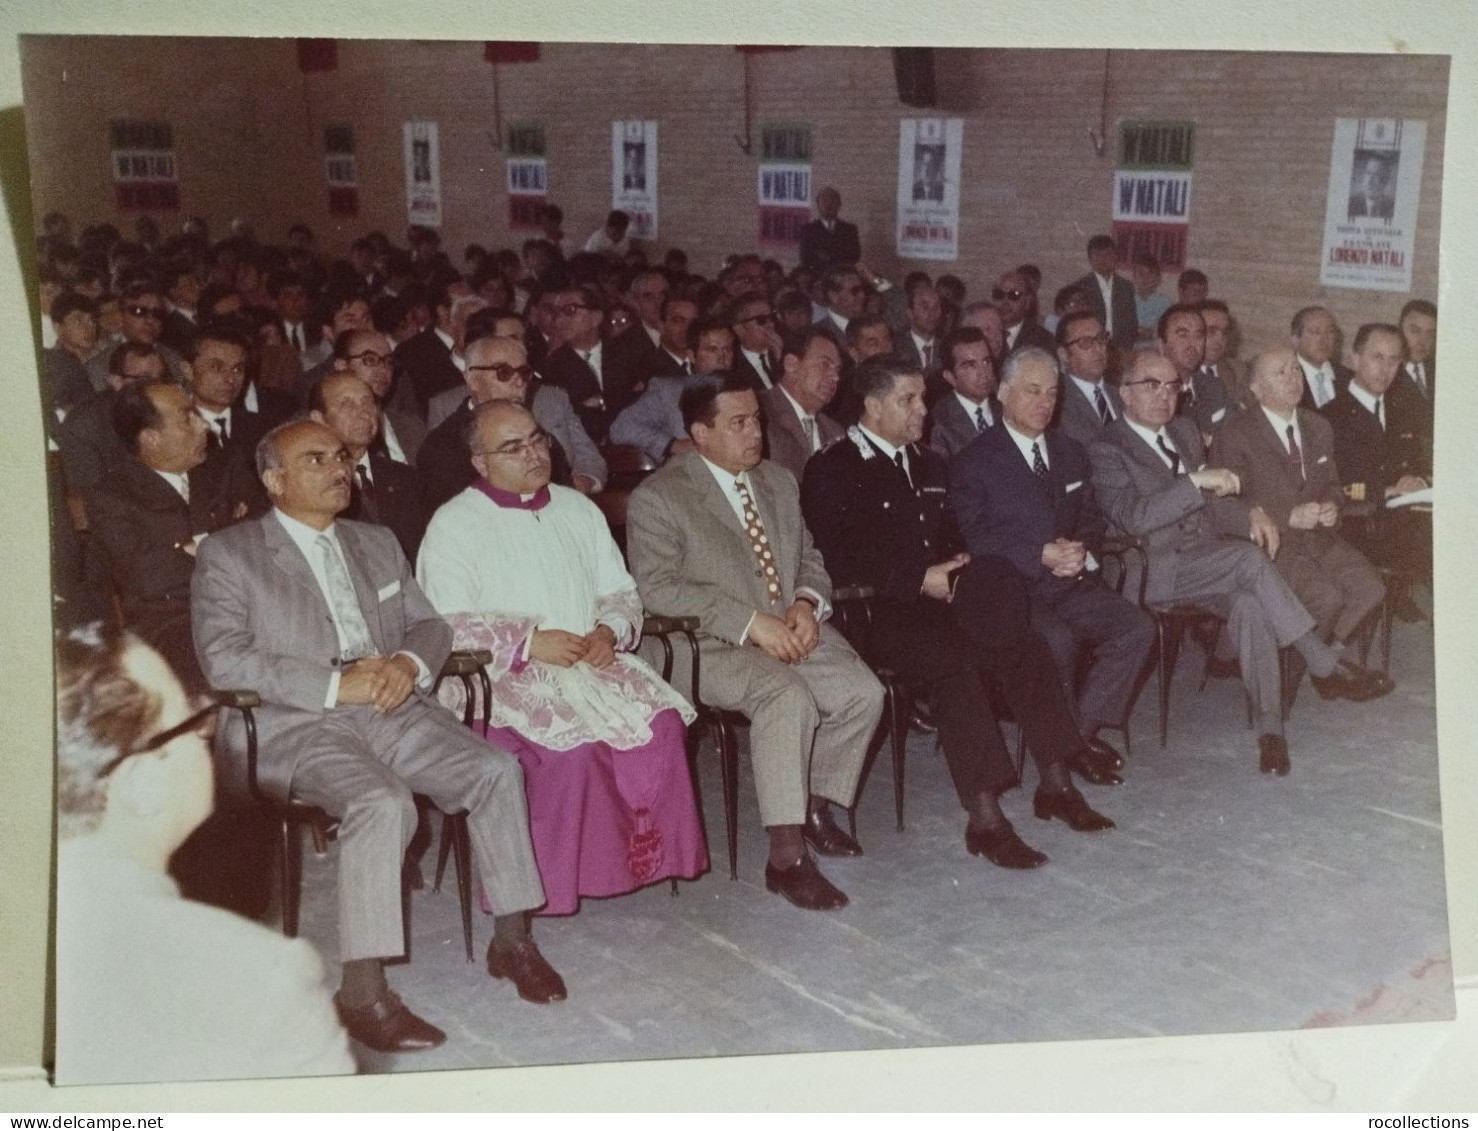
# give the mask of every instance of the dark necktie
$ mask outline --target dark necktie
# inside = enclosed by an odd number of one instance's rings
[[[975,412],[975,422],[977,433],[985,431],[988,425],[983,405],[977,405]]]
[[[912,489],[912,481],[905,462],[903,451],[900,449],[895,451],[894,460],[895,465],[905,477]]]
[[[375,491],[372,480],[366,468],[362,465],[356,465],[354,472],[360,498],[360,517],[366,521],[379,522]]]
[[[1104,425],[1111,424],[1114,418],[1107,398],[1101,384],[1095,389],[1095,402],[1098,413]]]
[[[931,342],[925,344],[922,349],[923,367],[927,370],[933,368],[933,360],[934,344]]]
[[[763,373],[768,382],[773,386],[773,369],[769,354],[766,352],[759,354],[760,361]]]
[[[1165,437],[1161,434],[1157,436],[1156,441],[1159,449],[1170,462],[1172,475],[1178,475],[1180,471],[1181,460],[1177,452],[1169,446]]]
[[[1301,481],[1305,481],[1306,477],[1301,450],[1297,442],[1294,425],[1288,424],[1286,431],[1290,465],[1292,471]]]
[[[1032,472],[1040,479],[1045,480],[1048,476],[1048,469],[1041,452],[1037,441],[1032,441]]]

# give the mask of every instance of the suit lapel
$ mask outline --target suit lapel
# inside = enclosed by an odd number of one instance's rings
[[[326,601],[307,559],[275,516],[274,511],[270,511],[259,520],[262,525],[265,544],[275,563],[282,572],[295,583],[303,586],[327,617],[331,619]]]

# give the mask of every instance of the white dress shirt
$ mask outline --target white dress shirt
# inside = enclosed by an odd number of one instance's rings
[[[983,414],[986,429],[990,427],[995,423],[988,397],[985,401],[977,403],[962,395],[956,390],[953,394],[969,418],[972,424],[978,427],[977,410]]]
[[[801,423],[804,435],[806,421],[811,420],[811,427],[810,431],[813,454],[821,449],[821,441],[819,424],[814,415],[808,413],[782,385],[781,391],[785,398],[790,404],[798,419]]]
[[[741,348],[741,352],[767,389],[774,387],[774,381],[766,372],[767,356],[759,352],[754,352]]]
[[[1387,420],[1382,397],[1377,397],[1366,390],[1355,381],[1351,381],[1348,386],[1349,392],[1359,403],[1376,417],[1383,431],[1386,430]]]
[[[1322,408],[1335,397],[1335,376],[1332,364],[1328,360],[1316,368],[1300,355],[1298,361],[1305,375],[1306,383],[1312,393],[1317,408]]]
[[[1168,468],[1173,468],[1172,462],[1160,445],[1160,441],[1173,452],[1180,455],[1174,443],[1163,430],[1152,430],[1126,418],[1127,422],[1133,431],[1139,435],[1145,441]],[[1181,456],[1179,471],[1188,473],[1191,469],[1187,466],[1183,456]]]
[[[1286,419],[1264,406],[1259,406],[1270,423],[1287,453],[1291,455],[1291,450],[1288,444],[1288,428],[1292,427],[1295,441],[1298,445],[1301,455],[1305,450],[1296,410],[1290,419]]]
[[[1094,272],[1094,278],[1097,283],[1102,295],[1105,316],[1103,326],[1104,332],[1113,335],[1113,304],[1112,300],[1113,282],[1113,275],[1106,278]]]
[[[1110,423],[1119,415],[1115,412],[1113,404],[1102,382],[1094,383],[1085,380],[1075,375],[1070,374],[1071,381],[1083,394],[1096,414],[1098,414],[1097,394],[1100,389],[1104,390],[1104,398],[1108,407]]]

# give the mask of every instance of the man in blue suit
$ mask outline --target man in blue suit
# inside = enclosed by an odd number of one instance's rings
[[[1009,560],[1026,582],[1032,625],[1050,646],[1070,701],[1075,702],[1079,729],[1099,758],[1073,767],[1090,781],[1119,780],[1107,770],[1123,767],[1119,753],[1096,736],[1101,728],[1119,726],[1127,715],[1131,697],[1155,636],[1152,618],[1104,584],[1095,554],[1100,549],[1106,523],[1094,497],[1089,460],[1082,446],[1061,432],[1047,433],[1061,388],[1055,359],[1044,350],[1028,348],[1009,356],[1002,369],[999,388],[1001,420],[953,459],[950,475],[951,497],[966,545],[972,556],[995,555]],[[1075,678],[1082,649],[1088,649],[1090,666],[1078,689]]]

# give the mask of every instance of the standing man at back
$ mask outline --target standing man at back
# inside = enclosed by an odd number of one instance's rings
[[[1094,312],[1110,335],[1114,349],[1121,353],[1133,348],[1138,332],[1138,312],[1133,282],[1116,272],[1117,255],[1112,236],[1100,234],[1091,238],[1087,246],[1087,255],[1091,268],[1090,272],[1078,280],[1076,285],[1088,295]]]
[[[839,192],[833,187],[827,186],[819,192],[816,199],[817,217],[803,227],[800,240],[800,262],[802,266],[818,272],[823,272],[836,265],[857,263],[861,258],[860,241],[857,226],[838,218],[842,201]]]

